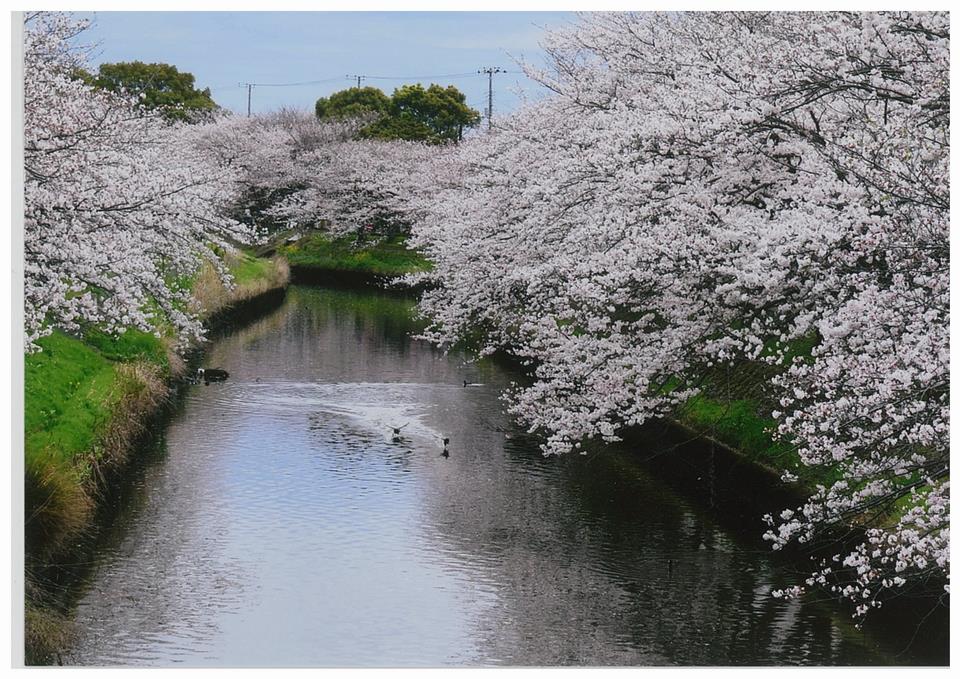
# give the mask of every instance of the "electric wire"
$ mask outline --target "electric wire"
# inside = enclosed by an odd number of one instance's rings
[[[339,76],[315,80],[286,83],[245,83],[235,86],[220,86],[210,89],[216,91],[236,87],[245,87],[249,84],[255,87],[295,87],[329,83],[347,79],[354,79],[358,76]],[[465,72],[461,73],[399,76],[385,76],[365,75],[360,77],[366,80],[421,80],[447,78],[472,78],[481,77],[482,73],[472,72]],[[501,71],[500,73],[525,75],[523,71]]]

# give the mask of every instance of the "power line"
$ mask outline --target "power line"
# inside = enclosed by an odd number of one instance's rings
[[[435,78],[449,78],[478,77],[482,71],[461,73],[425,75],[391,76],[349,75],[326,78],[317,80],[286,83],[249,83],[257,87],[289,87],[315,85],[338,81],[344,78],[367,80],[423,80]],[[523,74],[523,71],[508,71],[500,69],[497,73],[514,74]],[[211,90],[219,90],[228,86],[211,88]],[[246,86],[247,82],[240,85]]]
[[[487,68],[472,72],[445,74],[398,76],[384,76],[350,75],[325,78],[316,80],[284,83],[239,83],[238,86],[247,88],[247,115],[251,116],[252,102],[252,92],[254,87],[292,87],[309,86],[339,81],[344,77],[357,80],[357,89],[363,80],[422,80],[448,78],[460,78],[477,77],[485,74],[489,77],[488,90],[488,105],[487,109],[488,129],[492,118],[492,77],[493,73],[516,74],[524,74],[524,71],[509,71],[498,68]],[[213,92],[227,87],[210,88]]]
[[[328,78],[312,81],[307,81],[292,83],[239,83],[238,86],[247,88],[247,116],[251,117],[252,99],[252,92],[254,87],[288,87],[312,85],[320,84],[340,80],[340,78]]]
[[[317,80],[288,83],[251,83],[254,85],[260,87],[286,87],[303,86],[327,83],[341,80],[343,77],[334,77]]]
[[[470,72],[468,73],[442,74],[430,75],[402,76],[365,76],[370,79],[385,80],[420,80],[446,78],[477,77],[478,73]]]

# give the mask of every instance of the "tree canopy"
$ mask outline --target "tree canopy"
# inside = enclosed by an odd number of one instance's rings
[[[375,87],[352,88],[335,93],[329,97],[318,99],[316,106],[317,118],[348,117],[371,113],[379,114],[379,118],[360,130],[359,137],[388,140],[397,139],[437,143],[462,140],[463,129],[477,124],[480,119],[479,113],[466,105],[466,96],[453,85],[445,87],[435,84],[425,88],[420,84],[398,87],[390,98]]]
[[[387,112],[390,106],[390,98],[377,87],[364,87],[362,88],[351,88],[333,93],[330,97],[318,99],[315,106],[317,118],[330,118],[351,117],[371,113],[382,114]]]
[[[196,117],[198,113],[214,110],[217,106],[211,97],[209,87],[202,90],[195,89],[195,76],[188,72],[181,72],[173,65],[161,63],[146,63],[136,61],[100,64],[97,75],[81,73],[81,77],[92,86],[111,91],[124,91],[140,98],[141,105],[150,110],[161,110],[165,116],[173,120],[189,120]]]

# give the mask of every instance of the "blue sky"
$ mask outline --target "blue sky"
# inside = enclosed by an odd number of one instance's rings
[[[521,99],[510,90],[523,87],[534,98],[544,92],[520,73],[514,59],[521,57],[537,63],[543,58],[538,44],[545,26],[558,27],[576,18],[569,12],[101,12],[80,14],[94,21],[83,40],[98,43],[91,64],[122,61],[166,62],[195,75],[199,87],[210,87],[217,104],[238,112],[246,112],[246,90],[237,83],[296,83],[322,81],[313,85],[253,88],[252,112],[266,112],[284,106],[311,109],[317,98],[356,84],[345,75],[366,75],[363,85],[375,85],[390,94],[395,87],[411,82],[454,84],[467,95],[468,104],[482,112],[486,109],[487,78],[476,73],[482,67],[500,67],[510,72],[494,76],[494,114],[515,109]],[[422,77],[454,74],[458,77]]]

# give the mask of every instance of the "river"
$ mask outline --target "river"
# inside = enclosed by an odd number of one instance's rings
[[[764,545],[722,526],[706,510],[652,475],[629,451],[597,450],[590,454],[546,458],[505,416],[500,394],[516,376],[493,362],[441,351],[413,338],[412,301],[383,293],[293,286],[281,308],[213,343],[203,363],[230,371],[227,382],[188,387],[148,462],[135,472],[121,509],[106,532],[76,606],[76,641],[62,657],[66,665],[349,666],[901,664],[917,658],[858,630],[834,607],[807,600],[786,602],[770,597],[771,590],[798,577],[786,563],[773,561]]]

